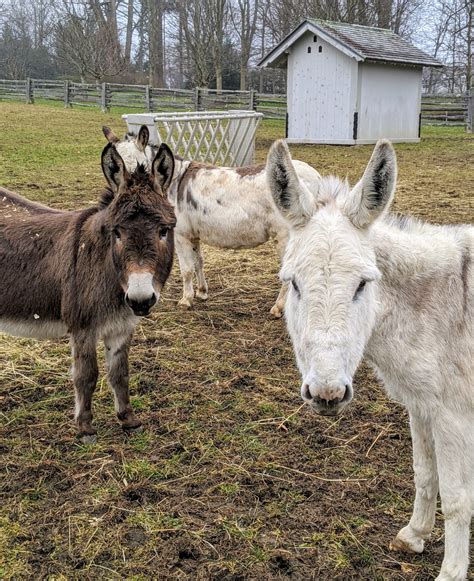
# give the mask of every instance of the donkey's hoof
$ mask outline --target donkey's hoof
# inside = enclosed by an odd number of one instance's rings
[[[192,308],[192,304],[190,300],[189,302],[189,299],[182,298],[178,303],[178,307],[181,309],[186,310],[188,310]]]
[[[404,527],[391,542],[389,546],[390,550],[411,553],[422,553],[424,549],[424,540],[419,537],[414,535],[412,531],[408,527]]]
[[[196,297],[199,299],[204,301],[208,299],[208,295],[207,291],[201,290],[198,289],[196,292]]]
[[[276,318],[281,318],[283,314],[282,310],[276,305],[275,305],[271,308],[270,313],[271,315]]]
[[[126,425],[122,425],[122,427],[123,431],[127,434],[133,435],[134,434],[143,432],[143,426],[137,419],[137,423],[135,424],[130,425],[130,424]]]
[[[97,436],[94,432],[94,434],[78,434],[78,438],[81,442],[81,443],[90,445],[91,444],[95,444],[97,441]]]

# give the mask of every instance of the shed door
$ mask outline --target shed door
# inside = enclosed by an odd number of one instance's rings
[[[291,104],[289,104],[289,124],[288,137],[298,139],[304,139],[315,142],[345,142],[352,141],[357,84],[357,62],[344,54],[316,36],[310,34],[304,36],[296,43],[288,61],[289,71],[289,86],[291,83]]]

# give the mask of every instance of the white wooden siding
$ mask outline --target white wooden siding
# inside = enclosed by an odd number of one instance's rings
[[[307,33],[294,43],[288,58],[288,141],[293,142],[322,143],[353,143],[353,121],[356,108],[358,62],[318,37],[315,43],[312,33]],[[323,52],[318,52],[321,45]],[[312,53],[307,53],[310,46]]]
[[[383,137],[396,141],[419,141],[418,137],[419,119],[421,99],[421,67],[412,67],[370,63],[365,62],[359,64],[359,89],[358,106],[359,112],[358,135],[357,143],[372,143]]]

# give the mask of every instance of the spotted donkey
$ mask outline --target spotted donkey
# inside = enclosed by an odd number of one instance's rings
[[[91,400],[98,376],[96,345],[100,338],[104,339],[109,380],[113,389],[117,415],[125,430],[133,430],[141,425],[130,406],[128,382],[128,353],[133,331],[141,316],[147,315],[159,298],[161,290],[170,273],[173,257],[173,230],[176,220],[173,209],[166,196],[174,169],[174,156],[166,145],[162,145],[152,161],[150,174],[140,165],[130,174],[115,147],[109,143],[102,153],[102,168],[109,185],[97,206],[77,211],[58,211],[30,201],[4,189],[0,189],[0,331],[15,335],[40,338],[54,338],[67,335],[71,337],[78,435],[84,441],[92,441],[97,433],[92,424]]]
[[[235,249],[256,247],[272,239],[277,240],[278,252],[282,257],[288,238],[288,226],[275,207],[267,184],[265,164],[246,167],[219,167],[196,162],[186,161],[176,155],[175,171],[169,192],[169,199],[174,204],[177,220],[175,242],[183,283],[183,296],[178,304],[184,308],[191,308],[194,299],[193,274],[197,279],[196,297],[205,301],[208,296],[208,287],[204,273],[204,262],[200,244],[204,243],[214,247]],[[138,136],[128,133],[122,141],[107,127],[103,128],[104,134],[110,142],[115,143],[129,169],[151,157],[154,148],[148,144],[149,134],[147,126],[141,126]],[[313,191],[320,178],[320,174],[305,162],[294,161],[297,175]],[[284,283],[270,313],[276,317],[281,317],[288,286]]]
[[[300,183],[285,143],[276,142],[268,155],[269,182],[277,206],[290,227],[290,237],[280,276],[290,285],[285,314],[302,378],[302,398],[320,414],[333,415],[341,411],[352,399],[352,377],[363,355],[375,367],[389,394],[407,407],[410,416],[416,493],[412,517],[408,525],[401,529],[391,545],[395,549],[421,553],[434,525],[438,488],[445,520],[445,553],[438,581],[462,581],[468,572],[470,524],[474,501],[474,228],[470,226],[435,226],[408,219],[399,220],[384,216],[393,199],[396,182],[397,166],[394,150],[387,140],[378,143],[361,181],[351,191],[346,182],[333,177],[322,178],[316,198]]]

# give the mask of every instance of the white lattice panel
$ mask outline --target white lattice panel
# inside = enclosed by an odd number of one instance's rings
[[[150,131],[150,142],[154,144],[167,143],[175,153],[181,155],[184,159],[201,161],[215,165],[230,166],[241,166],[253,164],[255,133],[263,114],[252,111],[234,111],[175,112],[169,113],[131,114],[123,116],[130,132],[138,133],[141,125],[147,125]]]

